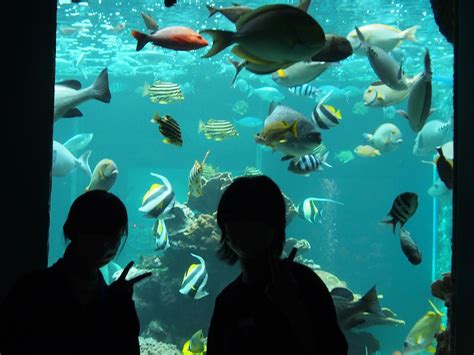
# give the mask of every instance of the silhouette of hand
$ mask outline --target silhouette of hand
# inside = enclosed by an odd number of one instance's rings
[[[120,298],[131,298],[133,294],[133,286],[138,282],[152,275],[150,271],[137,276],[129,280],[126,280],[126,277],[131,268],[134,263],[133,261],[130,261],[124,269],[119,278],[111,284],[109,288],[111,293],[115,295]]]

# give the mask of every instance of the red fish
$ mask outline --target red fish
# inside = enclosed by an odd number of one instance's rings
[[[208,45],[208,41],[199,34],[190,28],[179,26],[170,26],[156,31],[151,34],[142,33],[136,30],[132,30],[131,34],[137,41],[136,51],[140,51],[148,42],[152,42],[154,45],[175,50],[186,51],[202,48]]]

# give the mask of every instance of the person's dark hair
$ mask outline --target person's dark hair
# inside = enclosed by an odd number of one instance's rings
[[[128,216],[126,208],[122,201],[115,195],[109,192],[102,190],[90,190],[79,196],[71,205],[68,216],[63,226],[64,237],[72,242],[79,233],[87,234],[88,233],[101,233],[113,236],[118,234],[126,237],[128,234]]]
[[[275,228],[277,232],[272,248],[275,253],[280,256],[283,250],[285,239],[286,217],[286,203],[279,187],[273,180],[263,174],[259,176],[245,176],[236,178],[225,190],[220,200],[217,211],[217,223],[221,230],[221,238],[219,242],[219,248],[217,252],[218,257],[231,265],[235,264],[239,258],[228,245],[225,230],[226,218],[229,216],[263,222]]]

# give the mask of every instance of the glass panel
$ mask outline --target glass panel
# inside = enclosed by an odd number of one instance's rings
[[[125,202],[129,215],[129,236],[125,247],[113,262],[102,270],[107,282],[112,282],[114,273],[133,259],[138,268],[153,270],[154,276],[135,287],[135,300],[141,324],[142,352],[178,354],[194,333],[201,328],[206,337],[216,295],[240,273],[239,266],[229,267],[214,255],[220,233],[212,214],[230,177],[262,173],[272,178],[290,200],[294,209],[287,230],[287,239],[300,240],[297,261],[312,267],[330,290],[338,286],[347,287],[359,298],[375,285],[381,307],[386,307],[386,318],[374,318],[365,313],[357,313],[366,323],[345,329],[353,354],[401,354],[405,342],[426,335],[431,340],[434,329],[422,328],[409,333],[431,308],[429,299],[445,314],[444,303],[431,295],[431,284],[451,268],[452,195],[433,164],[437,159],[436,147],[441,146],[450,161],[449,143],[452,139],[453,48],[439,32],[428,0],[317,1],[310,4],[308,12],[327,33],[349,38],[356,52],[345,59],[327,64],[313,77],[304,76],[305,85],[291,88],[285,82],[300,74],[289,69],[264,75],[253,73],[248,63],[231,86],[237,70],[228,60],[241,60],[228,48],[209,59],[201,57],[211,49],[212,37],[202,34],[210,45],[196,50],[172,50],[147,42],[139,51],[132,30],[149,33],[142,12],[154,19],[160,29],[172,26],[185,26],[196,31],[207,29],[235,30],[235,26],[219,12],[212,15],[206,6],[218,8],[232,6],[226,2],[181,1],[169,8],[156,1],[95,1],[75,3],[60,0],[58,5],[56,69],[56,82],[75,80],[82,84],[81,90],[70,82],[63,98],[77,100],[73,103],[60,101],[57,86],[55,108],[64,110],[54,124],[55,159],[66,159],[65,166],[53,168],[49,263],[53,264],[64,252],[66,244],[61,230],[70,205],[91,183],[87,165],[92,171],[102,159],[112,159],[118,167],[118,177],[110,190]],[[255,135],[261,131],[272,100],[302,113],[314,127],[314,111],[327,124],[331,117],[339,123],[321,131],[324,148],[328,153],[325,165],[323,148],[316,153],[318,170],[298,175],[288,167],[292,160],[282,161],[283,152],[255,142]],[[165,220],[171,246],[159,251],[152,230],[156,220],[139,211],[146,193],[161,181],[150,173],[166,176],[175,192],[176,205]],[[422,262],[414,266],[402,252],[398,225],[394,233],[390,224],[384,224],[398,195],[407,192],[417,193],[418,209],[404,224],[421,252]],[[431,107],[435,110],[419,134],[415,132],[398,110],[413,112],[424,106],[411,88],[421,82],[427,48],[430,54],[432,91]],[[205,260],[208,279],[205,288],[209,294],[199,300],[180,293],[184,274],[192,264],[201,263],[191,253],[201,256]],[[376,74],[377,63],[371,65],[360,42],[349,34],[359,26],[371,47],[383,48],[390,53],[388,73]],[[166,143],[157,123],[151,121],[155,114],[172,116],[179,124],[183,142],[182,146]],[[188,179],[195,160],[201,163],[209,150],[203,175],[203,197],[188,197]],[[394,63],[404,69],[394,77],[399,84],[405,76],[406,90],[396,90],[374,83],[394,72]],[[110,103],[90,88],[107,67]],[[285,124],[276,128],[288,130],[281,137],[299,139]],[[271,1],[255,1],[244,5],[255,9]],[[216,129],[210,119],[227,121]],[[284,122],[291,122],[296,118],[285,116]],[[232,134],[231,125],[238,131],[238,136]],[[280,34],[280,23],[273,30]],[[326,103],[321,100],[331,91]],[[415,108],[407,107],[410,99]],[[178,86],[183,97],[174,90]]]

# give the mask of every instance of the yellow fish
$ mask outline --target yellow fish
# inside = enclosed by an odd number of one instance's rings
[[[283,143],[286,141],[285,136],[288,132],[297,138],[298,134],[298,122],[296,119],[291,125],[285,121],[276,121],[269,124],[265,126],[259,136],[265,143],[265,144],[270,146],[276,143]]]
[[[207,349],[207,345],[206,345],[204,336],[202,331],[201,329],[196,332],[193,335],[190,339],[186,341],[183,347],[182,351],[182,355],[203,355],[206,353]]]
[[[362,157],[371,157],[380,156],[381,154],[379,150],[369,145],[358,145],[354,150],[354,152],[358,155]]]

